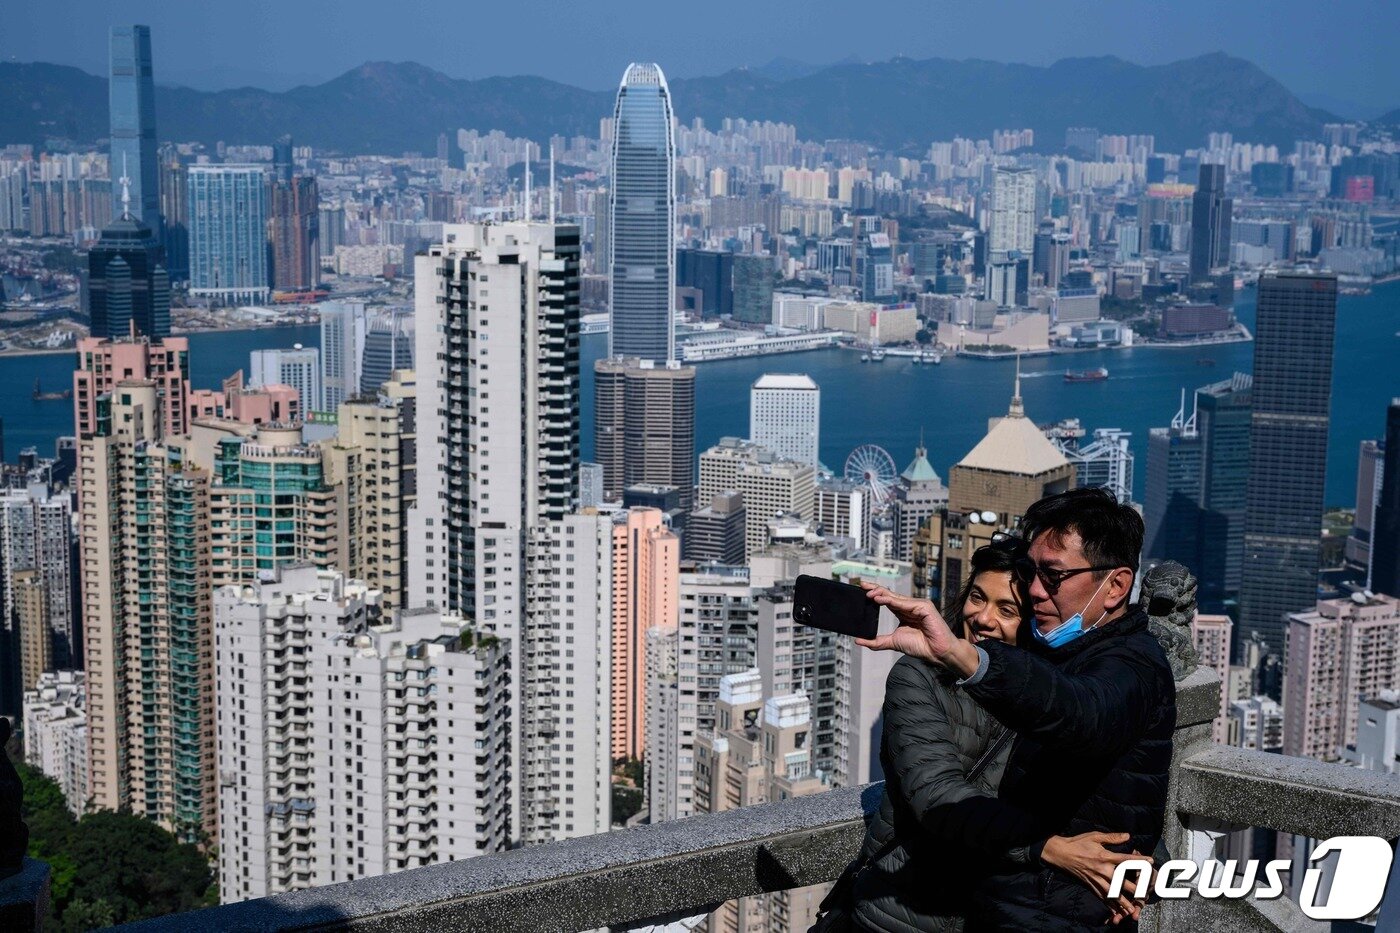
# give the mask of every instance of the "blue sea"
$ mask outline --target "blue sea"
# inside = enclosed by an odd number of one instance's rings
[[[932,463],[942,476],[985,434],[988,418],[1005,413],[1012,391],[1014,363],[947,358],[941,366],[920,366],[892,357],[880,363],[861,363],[857,352],[829,349],[797,354],[709,363],[700,366],[697,379],[697,450],[705,449],[722,436],[747,434],[749,386],[764,372],[805,372],[813,378],[822,389],[820,450],[823,462],[839,472],[852,449],[870,442],[888,449],[902,470],[922,435]],[[1136,497],[1141,498],[1145,482],[1147,429],[1168,424],[1179,406],[1181,392],[1252,369],[1252,342],[1202,348],[1110,350],[1023,360],[1023,395],[1028,416],[1043,423],[1075,417],[1088,429],[1114,427],[1133,432]],[[1359,443],[1383,434],[1386,406],[1400,391],[1400,283],[1389,283],[1363,296],[1342,296],[1339,303],[1326,500],[1329,505],[1353,506]],[[0,357],[0,402],[6,457],[13,460],[26,445],[51,455],[55,437],[72,432],[71,401],[35,402],[30,398],[36,376],[47,391],[71,385],[72,355]],[[313,326],[191,335],[192,377],[197,388],[216,388],[224,377],[247,364],[250,350],[319,344],[319,329]],[[592,456],[592,362],[606,353],[607,335],[584,336],[583,449],[585,460]],[[1111,377],[1099,383],[1065,383],[1064,369],[1088,369],[1105,366]],[[1235,310],[1245,325],[1253,327],[1255,291],[1243,291]]]

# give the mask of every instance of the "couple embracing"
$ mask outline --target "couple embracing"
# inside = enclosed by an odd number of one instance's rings
[[[941,615],[933,604],[870,587],[867,597],[891,609],[901,623],[894,631],[859,644],[903,653],[887,679],[881,759],[886,779],[884,795],[856,860],[835,884],[813,931],[879,931],[1136,929],[1141,903],[1105,897],[1118,862],[1154,853],[1161,839],[1176,713],[1173,673],[1141,607],[1130,603],[1143,539],[1142,519],[1104,490],[1076,490],[1038,501],[1025,513],[1018,536],[1001,535],[975,553],[966,582]]]

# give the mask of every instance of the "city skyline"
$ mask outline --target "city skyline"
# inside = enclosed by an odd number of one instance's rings
[[[616,4],[608,11],[560,8],[533,36],[547,53],[536,57],[537,68],[520,69],[518,54],[507,43],[473,50],[473,68],[464,71],[455,37],[389,19],[366,32],[346,5],[307,4],[275,13],[286,29],[271,33],[264,27],[272,5],[233,17],[228,10],[178,8],[152,2],[122,4],[120,11],[101,0],[70,1],[11,11],[16,20],[0,39],[0,60],[40,60],[75,65],[98,75],[105,70],[105,46],[61,28],[71,22],[107,18],[150,24],[156,32],[157,81],[212,90],[249,86],[278,90],[323,82],[368,60],[416,60],[453,76],[468,78],[530,73],[602,91],[614,82],[613,72],[627,60],[658,60],[675,77],[699,77],[774,63],[780,72],[850,61],[886,61],[894,57],[976,59],[1046,65],[1062,59],[1114,55],[1149,66],[1218,51],[1252,60],[1312,104],[1349,118],[1370,118],[1400,105],[1392,90],[1400,81],[1400,64],[1388,53],[1385,37],[1400,31],[1400,11],[1356,0],[1330,6],[1326,17],[1305,3],[1233,5],[1226,10],[1202,1],[1175,5],[1169,15],[1145,0],[1112,5],[1075,4],[1079,10],[1003,1],[978,18],[957,17],[950,8],[905,0],[884,18],[850,19],[838,31],[824,28],[832,19],[790,0],[770,5],[755,18],[752,7],[728,0],[707,19],[688,22],[683,42],[678,31],[657,30],[638,0]],[[887,26],[906,21],[929,23],[929,39]],[[512,17],[506,10],[478,12],[508,31]],[[331,40],[311,48],[299,39],[309,29]],[[723,27],[738,15],[751,27],[741,32]],[[1097,22],[1092,40],[1081,30],[1085,14]],[[159,32],[169,30],[168,46],[161,46]],[[1329,54],[1336,47],[1348,47],[1345,57]],[[995,37],[984,25],[996,21]],[[846,10],[831,3],[833,16]]]

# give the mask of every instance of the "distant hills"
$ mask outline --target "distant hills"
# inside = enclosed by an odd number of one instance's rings
[[[1041,149],[1058,149],[1067,126],[1089,125],[1105,133],[1155,133],[1158,147],[1171,152],[1203,144],[1208,131],[1229,131],[1238,139],[1287,146],[1301,136],[1317,137],[1323,123],[1338,118],[1306,104],[1250,62],[1216,53],[1159,66],[1139,66],[1114,57],[1066,59],[1046,67],[968,60],[898,58],[880,63],[843,62],[823,67],[779,58],[762,67],[670,82],[676,113],[683,123],[698,115],[711,127],[727,116],[790,122],[805,139],[852,138],[916,154],[935,139],[986,138],[994,129],[1031,127]],[[613,91],[591,91],[534,76],[459,80],[416,63],[369,62],[325,83],[276,92],[247,88],[211,92],[159,85],[155,94],[160,139],[264,145],[289,131],[299,143],[350,153],[434,152],[438,133],[459,128],[496,129],[542,141],[554,135],[597,134],[599,119],[612,113]],[[107,80],[71,67],[42,63],[0,63],[0,144],[60,138],[89,143],[107,136]]]

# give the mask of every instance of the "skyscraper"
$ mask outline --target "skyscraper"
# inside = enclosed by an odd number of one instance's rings
[[[174,147],[161,147],[159,173],[160,201],[166,269],[173,281],[186,281],[189,276],[189,248],[188,173]]]
[[[151,230],[131,212],[134,204],[128,191],[130,179],[123,177],[121,186],[123,198],[122,210],[117,219],[104,229],[98,242],[89,252],[86,297],[92,337],[117,338],[128,336],[134,327],[137,334],[157,339],[170,335],[170,278],[163,264],[161,247]]]
[[[1183,393],[1183,404],[1168,428],[1151,428],[1149,435],[1144,521],[1145,525],[1144,556],[1179,562],[1189,567],[1198,566],[1202,448],[1194,411],[1187,415]]]
[[[418,497],[410,516],[409,606],[433,606],[473,618],[482,630],[520,646],[511,659],[512,774],[508,792],[513,836],[529,843],[579,834],[581,823],[569,818],[576,795],[566,788],[605,785],[610,763],[606,658],[611,614],[611,526],[606,516],[570,514],[577,496],[579,453],[579,235],[576,226],[512,222],[445,226],[444,240],[416,258]],[[586,630],[587,656],[560,662],[559,635]],[[565,762],[550,752],[566,732],[579,732],[580,754]]]
[[[1029,256],[1033,254],[1036,228],[1035,206],[1036,200],[1036,179],[1033,171],[1026,168],[999,168],[994,172],[988,248],[994,256],[1004,256],[1008,251],[1017,250]]]
[[[412,369],[414,365],[414,319],[410,310],[394,308],[383,312],[371,318],[363,342],[363,350],[359,371],[359,393],[367,395],[375,394],[388,381],[395,370]]]
[[[1371,561],[1374,527],[1384,477],[1385,440],[1366,439],[1361,442],[1359,449],[1356,489],[1356,508],[1354,525],[1345,545],[1345,555],[1348,568],[1353,570],[1366,588],[1371,586]]]
[[[150,26],[141,25],[117,25],[110,29],[110,64],[109,97],[110,127],[110,165],[114,174],[122,170],[130,177],[131,216],[143,224],[159,242],[162,235]],[[121,192],[114,185],[112,217],[122,217]]]
[[[1247,374],[1237,373],[1228,379],[1202,387],[1196,391],[1196,422],[1201,442],[1200,551],[1197,565],[1192,566],[1199,583],[1198,602],[1203,611],[1216,613],[1224,610],[1226,600],[1237,598],[1240,587],[1247,486],[1249,475],[1253,377]]]
[[[1400,591],[1400,399],[1394,399],[1386,410],[1385,447],[1380,496],[1376,506],[1371,545],[1371,588],[1376,592],[1394,594]]]
[[[750,439],[784,458],[817,465],[819,458],[820,414],[820,389],[810,377],[804,374],[770,374],[762,375],[752,386],[750,393]]]
[[[1259,281],[1254,362],[1253,404],[1243,546],[1240,619],[1241,639],[1256,633],[1268,643],[1271,652],[1282,655],[1287,614],[1304,611],[1316,602],[1337,299],[1337,278],[1332,274],[1279,272],[1262,276]]]
[[[316,288],[320,284],[319,209],[317,181],[313,176],[296,175],[285,181],[279,180],[269,186],[269,224],[272,265],[272,286],[278,289],[303,290]]]
[[[222,303],[261,302],[267,299],[269,292],[266,210],[266,188],[261,165],[223,165],[193,165],[188,168],[190,227],[190,294],[194,297],[207,297]]]
[[[1206,279],[1214,268],[1229,265],[1233,200],[1225,196],[1225,165],[1202,163],[1199,168],[1199,182],[1192,201],[1192,222],[1189,275],[1193,282]]]
[[[615,126],[611,158],[611,209],[608,265],[610,280],[611,320],[609,355],[664,363],[674,357],[674,325],[672,307],[674,284],[674,146],[670,95],[663,73],[657,64],[635,63],[627,68],[618,91],[614,115]]]
[[[648,361],[609,359],[595,362],[595,451],[604,474],[604,497],[618,501],[627,487],[640,483],[674,486],[681,492],[681,508],[691,508],[695,483],[695,367],[672,363],[659,367]]]

